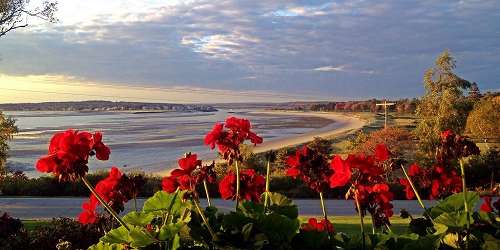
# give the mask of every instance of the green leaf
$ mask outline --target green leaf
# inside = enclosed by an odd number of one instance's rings
[[[438,249],[440,244],[440,237],[435,235],[430,235],[425,237],[421,237],[417,240],[409,242],[410,243],[405,244],[402,250],[415,250],[434,249]]]
[[[168,224],[161,227],[160,230],[158,237],[159,240],[164,241],[169,239],[173,239],[180,231],[185,224],[181,222],[179,222],[172,224]]]
[[[500,249],[500,240],[496,239],[496,238],[489,234],[484,234],[483,236],[484,244],[482,245],[482,249],[487,250],[496,250]]]
[[[89,247],[88,250],[124,250],[125,248],[123,245],[119,244],[110,244],[102,242],[100,242],[96,244]]]
[[[435,223],[434,225],[434,229],[437,231],[433,233],[435,234],[433,235],[438,235],[443,234],[447,232],[448,228],[446,225],[438,223]]]
[[[290,199],[284,195],[283,195],[279,193],[269,192],[269,196],[271,203],[271,205],[282,206],[290,206],[294,205],[293,200]],[[261,198],[263,199],[265,194],[262,194]]]
[[[133,227],[130,232],[129,235],[131,239],[131,246],[134,247],[138,248],[145,247],[155,242],[155,241],[152,237],[148,232],[146,232],[144,228],[137,227]]]
[[[225,214],[223,218],[223,225],[225,228],[234,229],[240,229],[246,224],[252,222],[252,219],[249,218],[240,212],[230,212],[229,214]]]
[[[465,213],[466,212],[460,211],[459,212],[455,212],[443,213],[436,218],[435,218],[434,222],[439,224],[443,224],[444,225],[450,229],[455,230],[459,230],[466,226],[467,221],[467,217]]]
[[[99,239],[103,242],[113,244],[128,244],[131,242],[131,238],[129,237],[129,233],[127,229],[125,227],[121,226],[119,227],[111,230],[102,237]]]
[[[143,212],[153,212],[158,214],[158,212],[163,213],[167,212],[172,203],[172,212],[178,213],[183,204],[182,203],[181,197],[183,197],[184,192],[179,192],[177,196],[173,193],[173,194],[168,193],[164,191],[158,191],[152,197],[145,201],[143,208]]]
[[[240,207],[240,211],[245,215],[248,217],[255,219],[264,214],[264,208],[263,204],[256,203],[251,201],[243,201]]]
[[[171,250],[175,250],[180,248],[181,247],[180,242],[180,237],[177,233],[174,237],[174,239],[172,241]]]
[[[434,207],[430,209],[430,213],[433,218],[435,218],[444,213],[463,211],[465,207],[464,204],[463,191],[449,196]],[[478,193],[469,191],[467,194],[468,207],[472,214],[472,212],[480,198]]]
[[[156,217],[153,213],[139,212],[131,212],[129,213],[123,217],[123,221],[127,223],[131,224],[135,226],[141,226],[143,227],[151,223],[152,220]]]
[[[296,205],[294,204],[292,200],[281,194],[277,193],[270,192],[269,195],[270,204],[269,209],[272,212],[287,216],[288,217],[292,219],[294,219],[298,217],[298,209]],[[262,194],[261,198],[264,199],[265,195],[266,194]]]
[[[242,229],[242,234],[245,241],[248,241],[250,239],[253,227],[253,223],[248,223],[244,225]]]
[[[258,220],[258,226],[257,224],[258,229],[264,232],[268,239],[271,243],[275,243],[285,241],[290,241],[297,232],[299,228],[300,223],[298,219],[291,219],[283,215],[277,214],[272,212],[271,214],[263,216]]]

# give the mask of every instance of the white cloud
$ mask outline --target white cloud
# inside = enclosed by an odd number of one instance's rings
[[[190,35],[183,37],[181,43],[192,48],[196,52],[201,53],[209,57],[226,59],[230,59],[232,57],[244,54],[247,47],[260,42],[259,38],[237,32],[234,32],[229,34],[219,34],[202,36],[198,35]]]
[[[346,66],[345,65],[342,65],[338,66],[325,66],[312,69],[316,71],[329,72],[333,72],[338,71],[336,72],[347,71],[345,70]]]
[[[337,66],[326,66],[318,67],[313,69],[314,71],[327,72],[347,72],[365,74],[377,74],[378,72],[374,70],[360,70],[354,69],[349,65],[341,65]]]

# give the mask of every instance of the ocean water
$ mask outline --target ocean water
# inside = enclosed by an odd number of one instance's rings
[[[229,116],[235,116],[250,119],[255,130],[266,141],[305,133],[324,126],[331,122],[325,119],[300,116],[277,114],[260,113],[256,110],[220,110],[216,112],[189,112],[185,113],[177,112],[149,113],[112,112],[4,112],[15,119],[20,131],[9,144],[11,148],[8,166],[14,169],[22,170],[29,176],[38,176],[33,166],[38,158],[47,153],[49,139],[55,133],[70,128],[79,130],[100,131],[104,133],[104,141],[112,150],[110,160],[105,162],[94,160],[89,161],[89,168],[93,170],[118,166],[126,171],[137,170],[148,172],[155,172],[170,168],[175,165],[177,159],[187,152],[197,153],[202,159],[211,159],[216,157],[216,153],[203,144],[204,135],[211,130],[215,122],[222,121]]]

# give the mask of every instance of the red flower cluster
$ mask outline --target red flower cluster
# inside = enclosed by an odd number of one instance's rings
[[[244,169],[240,171],[240,198],[246,200],[258,202],[260,199],[261,194],[265,191],[265,178],[261,175],[257,174],[254,169]],[[229,171],[229,173],[223,178],[219,184],[219,191],[222,198],[228,200],[230,199],[235,200],[236,198],[236,175],[233,171]]]
[[[109,160],[110,150],[102,141],[102,134],[98,132],[92,134],[85,131],[80,132],[75,130],[66,130],[68,131],[58,133],[53,136],[50,142],[48,154],[37,161],[36,168],[39,171],[47,173],[52,173],[62,181],[72,180],[73,181],[84,176],[88,171],[88,157],[95,155],[98,160]]]
[[[187,190],[194,191],[197,185],[205,180],[209,183],[215,183],[216,179],[216,174],[214,170],[215,165],[214,161],[212,164],[203,166],[202,161],[197,159],[197,155],[189,153],[183,158],[179,159],[178,164],[180,168],[174,169],[168,177],[164,177],[162,181],[162,187],[164,191],[171,193],[175,192],[178,188],[181,190]]]
[[[492,205],[492,197],[490,196],[484,196],[483,199],[483,204],[480,206],[480,210],[489,213],[489,212],[493,212],[496,210],[498,214],[500,211],[500,199],[497,199]]]
[[[483,203],[480,207],[480,209],[481,211],[489,213],[494,211],[492,205],[491,206],[492,198],[490,196],[486,196],[484,197],[483,198],[484,202]]]
[[[412,164],[409,169],[408,175],[412,180],[415,187],[422,196],[431,199],[437,199],[445,197],[453,193],[457,193],[462,191],[462,185],[461,178],[456,169],[450,166],[446,168],[439,165],[435,165],[429,169],[428,168],[424,169],[420,167],[416,164]],[[409,182],[405,177],[398,180],[404,187],[407,199],[415,199],[415,194]]]
[[[304,183],[317,192],[323,192],[328,189],[329,185],[329,180],[333,172],[329,165],[328,160],[325,155],[321,154],[316,150],[311,149],[307,146],[303,146],[302,148],[297,150],[294,155],[288,156],[286,163],[287,163],[288,167],[286,175],[295,178],[300,177]]]
[[[319,222],[318,222],[316,218],[310,218],[308,221],[308,223],[305,223],[301,225],[301,230],[305,231],[309,231],[324,232],[332,233],[334,232],[334,228],[332,223],[330,221],[323,219]]]
[[[480,151],[476,144],[465,137],[456,134],[450,130],[446,130],[441,133],[441,140],[440,144],[437,149],[436,156],[437,163],[444,166],[448,166],[452,164],[452,161],[463,157],[467,157],[471,155],[476,155],[480,154]]]
[[[389,186],[383,176],[385,172],[383,163],[389,159],[391,154],[384,144],[380,144],[376,146],[373,155],[357,154],[359,155],[349,155],[345,161],[342,161],[338,155],[332,163],[332,167],[339,173],[332,176],[330,182],[332,187],[347,183],[348,179],[352,179],[354,192],[349,192],[348,195],[355,195],[360,204],[361,212],[364,216],[368,212],[373,216],[376,228],[385,225],[390,225],[389,219],[393,214],[393,207],[392,202],[394,194],[389,190]]]
[[[96,184],[95,190],[104,201],[115,211],[119,213],[124,210],[124,204],[129,200],[136,197],[140,189],[144,184],[143,178],[138,176],[131,178],[124,174],[116,167],[112,167],[108,176]],[[88,224],[95,223],[98,217],[96,210],[99,203],[98,199],[92,194],[87,202],[82,203],[82,211],[79,217],[79,221],[83,224]]]
[[[239,147],[245,140],[249,140],[255,145],[263,142],[263,139],[250,130],[251,129],[251,125],[249,121],[245,119],[241,119],[234,117],[228,117],[224,124],[220,123],[216,123],[211,131],[206,135],[204,140],[205,144],[210,146],[213,150],[217,144],[218,150],[222,157],[230,163],[228,164],[232,164],[233,160],[241,160],[241,156]]]

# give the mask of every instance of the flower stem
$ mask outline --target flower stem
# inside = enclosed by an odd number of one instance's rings
[[[203,183],[206,195],[207,200],[207,204],[210,208],[211,205],[211,202],[209,193],[208,186],[206,180],[203,180]]]
[[[269,195],[270,177],[270,162],[268,159],[267,164],[266,177],[265,194],[264,207],[266,210],[269,204]]]
[[[167,209],[167,213],[165,218],[163,222],[163,226],[166,225],[170,216],[173,205],[174,204],[176,199],[177,199],[179,192],[179,188],[177,188],[175,192],[174,196],[169,205]]]
[[[376,232],[375,225],[375,221],[373,215],[371,215],[372,225],[372,234],[375,234]]]
[[[91,192],[97,199],[101,204],[117,221],[125,228],[129,231],[130,231],[129,227],[126,224],[119,216],[103,199],[95,190],[85,177],[81,177],[81,179],[83,182]]]
[[[413,182],[407,173],[403,165],[401,165],[401,168],[405,176],[414,192],[417,199],[420,205],[424,210],[424,214],[430,219],[433,224],[434,224],[434,222],[432,218],[428,212],[416,188],[415,187]]]
[[[362,214],[360,204],[357,195],[355,194],[354,196],[358,213],[360,220],[361,230],[362,238],[362,242],[363,250],[367,249],[366,248],[365,235],[364,227],[363,216]]]
[[[465,248],[468,249],[468,245],[470,226],[469,210],[468,206],[467,193],[466,181],[465,174],[464,164],[462,159],[459,159],[460,168],[461,170],[461,174],[463,189],[464,207],[466,215],[466,228],[467,228],[465,244],[466,244]]]
[[[208,230],[211,235],[213,240],[216,241],[218,241],[218,238],[214,231],[212,229],[206,217],[200,207],[197,200],[193,200],[193,202],[204,223],[207,227]]]
[[[240,179],[239,168],[238,161],[235,161],[235,165],[236,179],[236,199],[235,210],[238,211],[239,209],[240,190]]]
[[[320,198],[320,202],[323,214],[325,220],[328,221],[328,219],[326,209],[324,203],[323,193],[321,192],[319,192]]]

